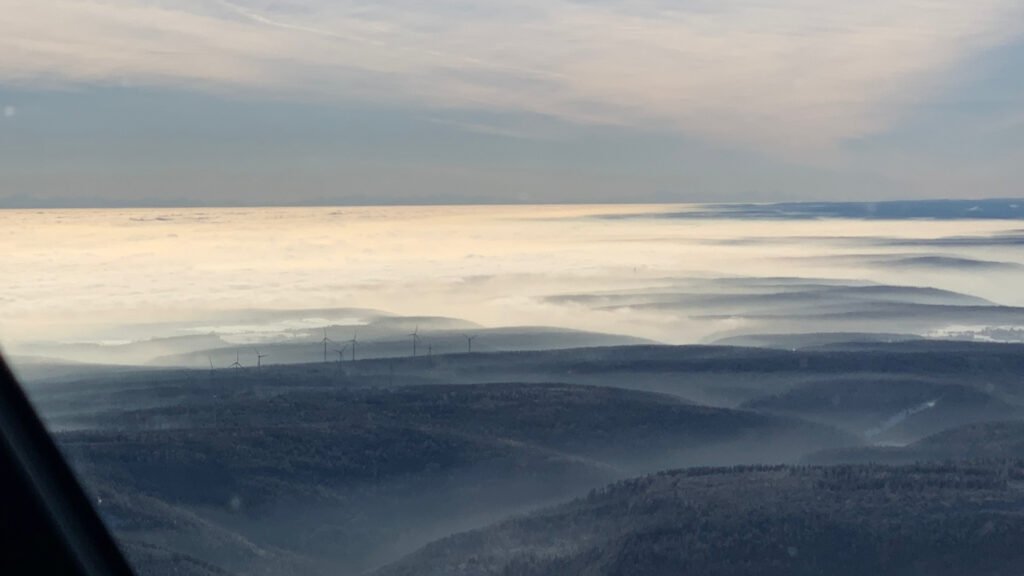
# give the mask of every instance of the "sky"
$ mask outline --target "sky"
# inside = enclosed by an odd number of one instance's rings
[[[1024,6],[1019,0],[636,0],[401,0],[380,3],[355,0],[0,0],[0,207],[68,207],[85,206],[683,202],[1018,197],[1024,169]]]

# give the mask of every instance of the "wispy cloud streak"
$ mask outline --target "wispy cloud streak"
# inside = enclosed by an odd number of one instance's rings
[[[0,82],[10,84],[49,82],[131,82],[217,90],[255,90],[294,97],[367,101],[442,108],[529,112],[581,123],[675,131],[717,142],[785,153],[806,153],[887,128],[901,111],[925,98],[944,83],[949,70],[1019,36],[1024,8],[1017,0],[938,1],[898,0],[783,1],[725,0],[718,2],[586,2],[525,0],[510,2],[447,0],[427,3],[411,0],[383,3],[307,1],[286,2],[193,0],[171,3],[124,0],[97,2],[61,0],[7,1],[0,25]]]

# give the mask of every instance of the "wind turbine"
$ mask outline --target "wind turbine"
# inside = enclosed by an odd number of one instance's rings
[[[323,334],[324,334],[323,338],[320,342],[323,346],[323,359],[324,363],[327,363],[327,343],[332,342],[327,336],[327,330],[325,326],[323,329]]]
[[[420,339],[418,335],[418,324],[413,333],[409,334],[412,339],[412,356],[415,357],[417,353],[417,345]]]
[[[353,329],[353,338],[349,341],[351,343],[352,349],[352,361],[355,362],[356,360],[356,356],[357,334],[357,329]]]
[[[261,370],[261,364],[262,358],[269,356],[266,354],[261,354],[258,349],[254,349],[256,353],[257,357],[257,367],[258,371]]]
[[[479,335],[472,335],[474,336],[467,335],[463,335],[466,339],[467,343],[467,353],[471,353],[472,351],[472,341]]]
[[[229,366],[232,368],[237,368],[241,370],[242,366],[239,361],[239,354],[237,350],[236,351],[236,360]]]
[[[339,365],[342,362],[344,353],[347,349],[348,348],[348,344],[346,344],[346,345],[339,349],[334,350],[338,355],[338,361]]]
[[[210,367],[210,371],[213,372],[214,368],[212,360],[212,356],[208,355],[208,359]]]

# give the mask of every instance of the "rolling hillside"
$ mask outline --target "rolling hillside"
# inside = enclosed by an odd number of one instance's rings
[[[1019,573],[1024,567],[1024,553],[1019,544],[1024,535],[1024,469],[1018,461],[982,465],[935,465],[902,467],[844,466],[829,468],[768,467],[672,471],[621,482],[564,505],[498,523],[486,529],[459,534],[431,544],[399,562],[373,573],[377,576],[552,576],[566,574],[597,576],[704,574],[709,575],[890,575],[971,576]]]
[[[795,461],[805,453],[850,444],[854,439],[827,427],[788,418],[688,404],[670,396],[611,388],[557,384],[494,384],[371,388],[298,385],[248,386],[236,381],[234,388],[192,389],[188,402],[98,415],[91,428],[59,433],[56,437],[99,502],[99,508],[120,536],[140,544],[166,547],[216,566],[247,574],[268,563],[318,573],[356,573],[447,533],[477,526],[541,505],[571,498],[610,481],[669,467],[735,463]]]

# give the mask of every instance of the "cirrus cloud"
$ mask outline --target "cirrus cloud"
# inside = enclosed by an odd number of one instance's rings
[[[984,52],[1014,40],[1020,32],[1024,7],[1016,0],[937,1],[907,0],[724,0],[713,2],[517,0],[513,1],[421,0],[374,3],[352,0],[237,1],[191,0],[170,3],[153,0],[9,0],[0,25],[0,84],[131,82],[202,90],[251,91],[283,97],[536,113],[574,122],[672,131],[727,145],[803,154],[886,129],[904,111],[942,87],[950,71]]]

